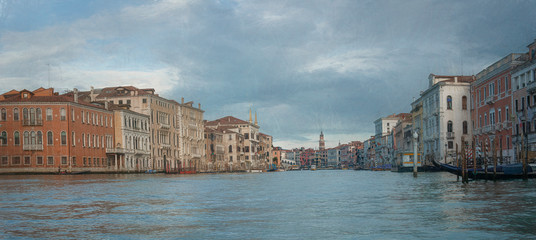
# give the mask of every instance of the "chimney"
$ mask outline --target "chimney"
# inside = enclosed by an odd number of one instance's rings
[[[181,104],[184,104],[184,97],[182,97],[181,100]]]
[[[198,109],[201,109],[201,105],[202,104],[198,103]]]
[[[76,88],[73,89],[74,97],[74,102],[77,103],[78,103],[78,89]]]
[[[249,122],[251,125],[252,121],[252,114],[251,109],[250,107],[249,116]]]
[[[90,92],[90,101],[93,102],[95,101],[94,91],[94,87],[92,86],[91,85]]]
[[[109,102],[107,101],[105,101],[104,104],[106,110],[109,110]]]

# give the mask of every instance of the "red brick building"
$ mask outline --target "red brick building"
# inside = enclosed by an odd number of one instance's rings
[[[477,74],[476,80],[471,87],[471,112],[472,124],[475,140],[480,150],[480,155],[491,157],[494,148],[498,157],[501,155],[500,148],[506,162],[513,160],[514,154],[512,141],[511,137],[513,124],[512,117],[513,110],[512,103],[513,92],[516,91],[511,84],[511,70],[515,67],[523,62],[524,54],[512,53],[491,65]],[[496,142],[495,149],[492,145],[494,140]]]
[[[0,96],[0,137],[0,173],[49,173],[61,171],[74,172],[82,171],[103,172],[115,171],[122,166],[117,164],[112,159],[108,159],[106,152],[106,147],[112,147],[114,132],[113,112],[107,110],[105,104],[101,105],[79,101],[76,93],[60,95],[51,88],[47,89],[40,88],[34,91],[23,90],[19,91],[13,90]]]

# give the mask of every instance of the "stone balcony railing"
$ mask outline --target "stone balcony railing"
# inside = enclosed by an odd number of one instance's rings
[[[31,144],[24,144],[23,146],[23,150],[34,151],[42,151],[43,149],[43,145],[41,144],[37,145],[39,144],[29,145]]]
[[[527,86],[527,91],[532,94],[536,92],[536,81],[531,81]]]

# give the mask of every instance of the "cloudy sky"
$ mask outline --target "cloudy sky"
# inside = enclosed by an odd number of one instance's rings
[[[475,74],[490,64],[512,52],[526,52],[526,46],[536,38],[535,1],[474,1],[416,0],[370,1],[350,0],[346,1],[282,0],[259,1],[245,0],[179,0],[175,1],[105,0],[0,0],[0,92],[51,86],[60,92],[74,88],[85,90],[109,86],[126,85],[155,88],[164,97],[179,100],[181,96],[196,103],[200,102],[208,120],[231,115],[247,120],[250,108],[257,112],[261,131],[274,136],[274,145],[288,148],[301,146],[318,147],[318,134],[323,130],[329,148],[352,140],[364,140],[374,133],[373,120],[394,113],[409,112],[411,100],[427,87],[427,78],[430,73],[445,75]]]

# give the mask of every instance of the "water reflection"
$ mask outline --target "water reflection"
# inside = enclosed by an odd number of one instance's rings
[[[0,223],[3,227],[0,238],[56,238],[60,239],[83,238],[119,238],[268,239],[279,238],[290,239],[329,238],[344,239],[367,238],[377,239],[424,238],[530,238],[536,236],[536,204],[535,181],[479,181],[464,185],[450,175],[443,173],[423,173],[415,180],[411,174],[383,172],[331,171],[306,171],[263,174],[181,175],[104,175],[38,176],[0,176]]]

